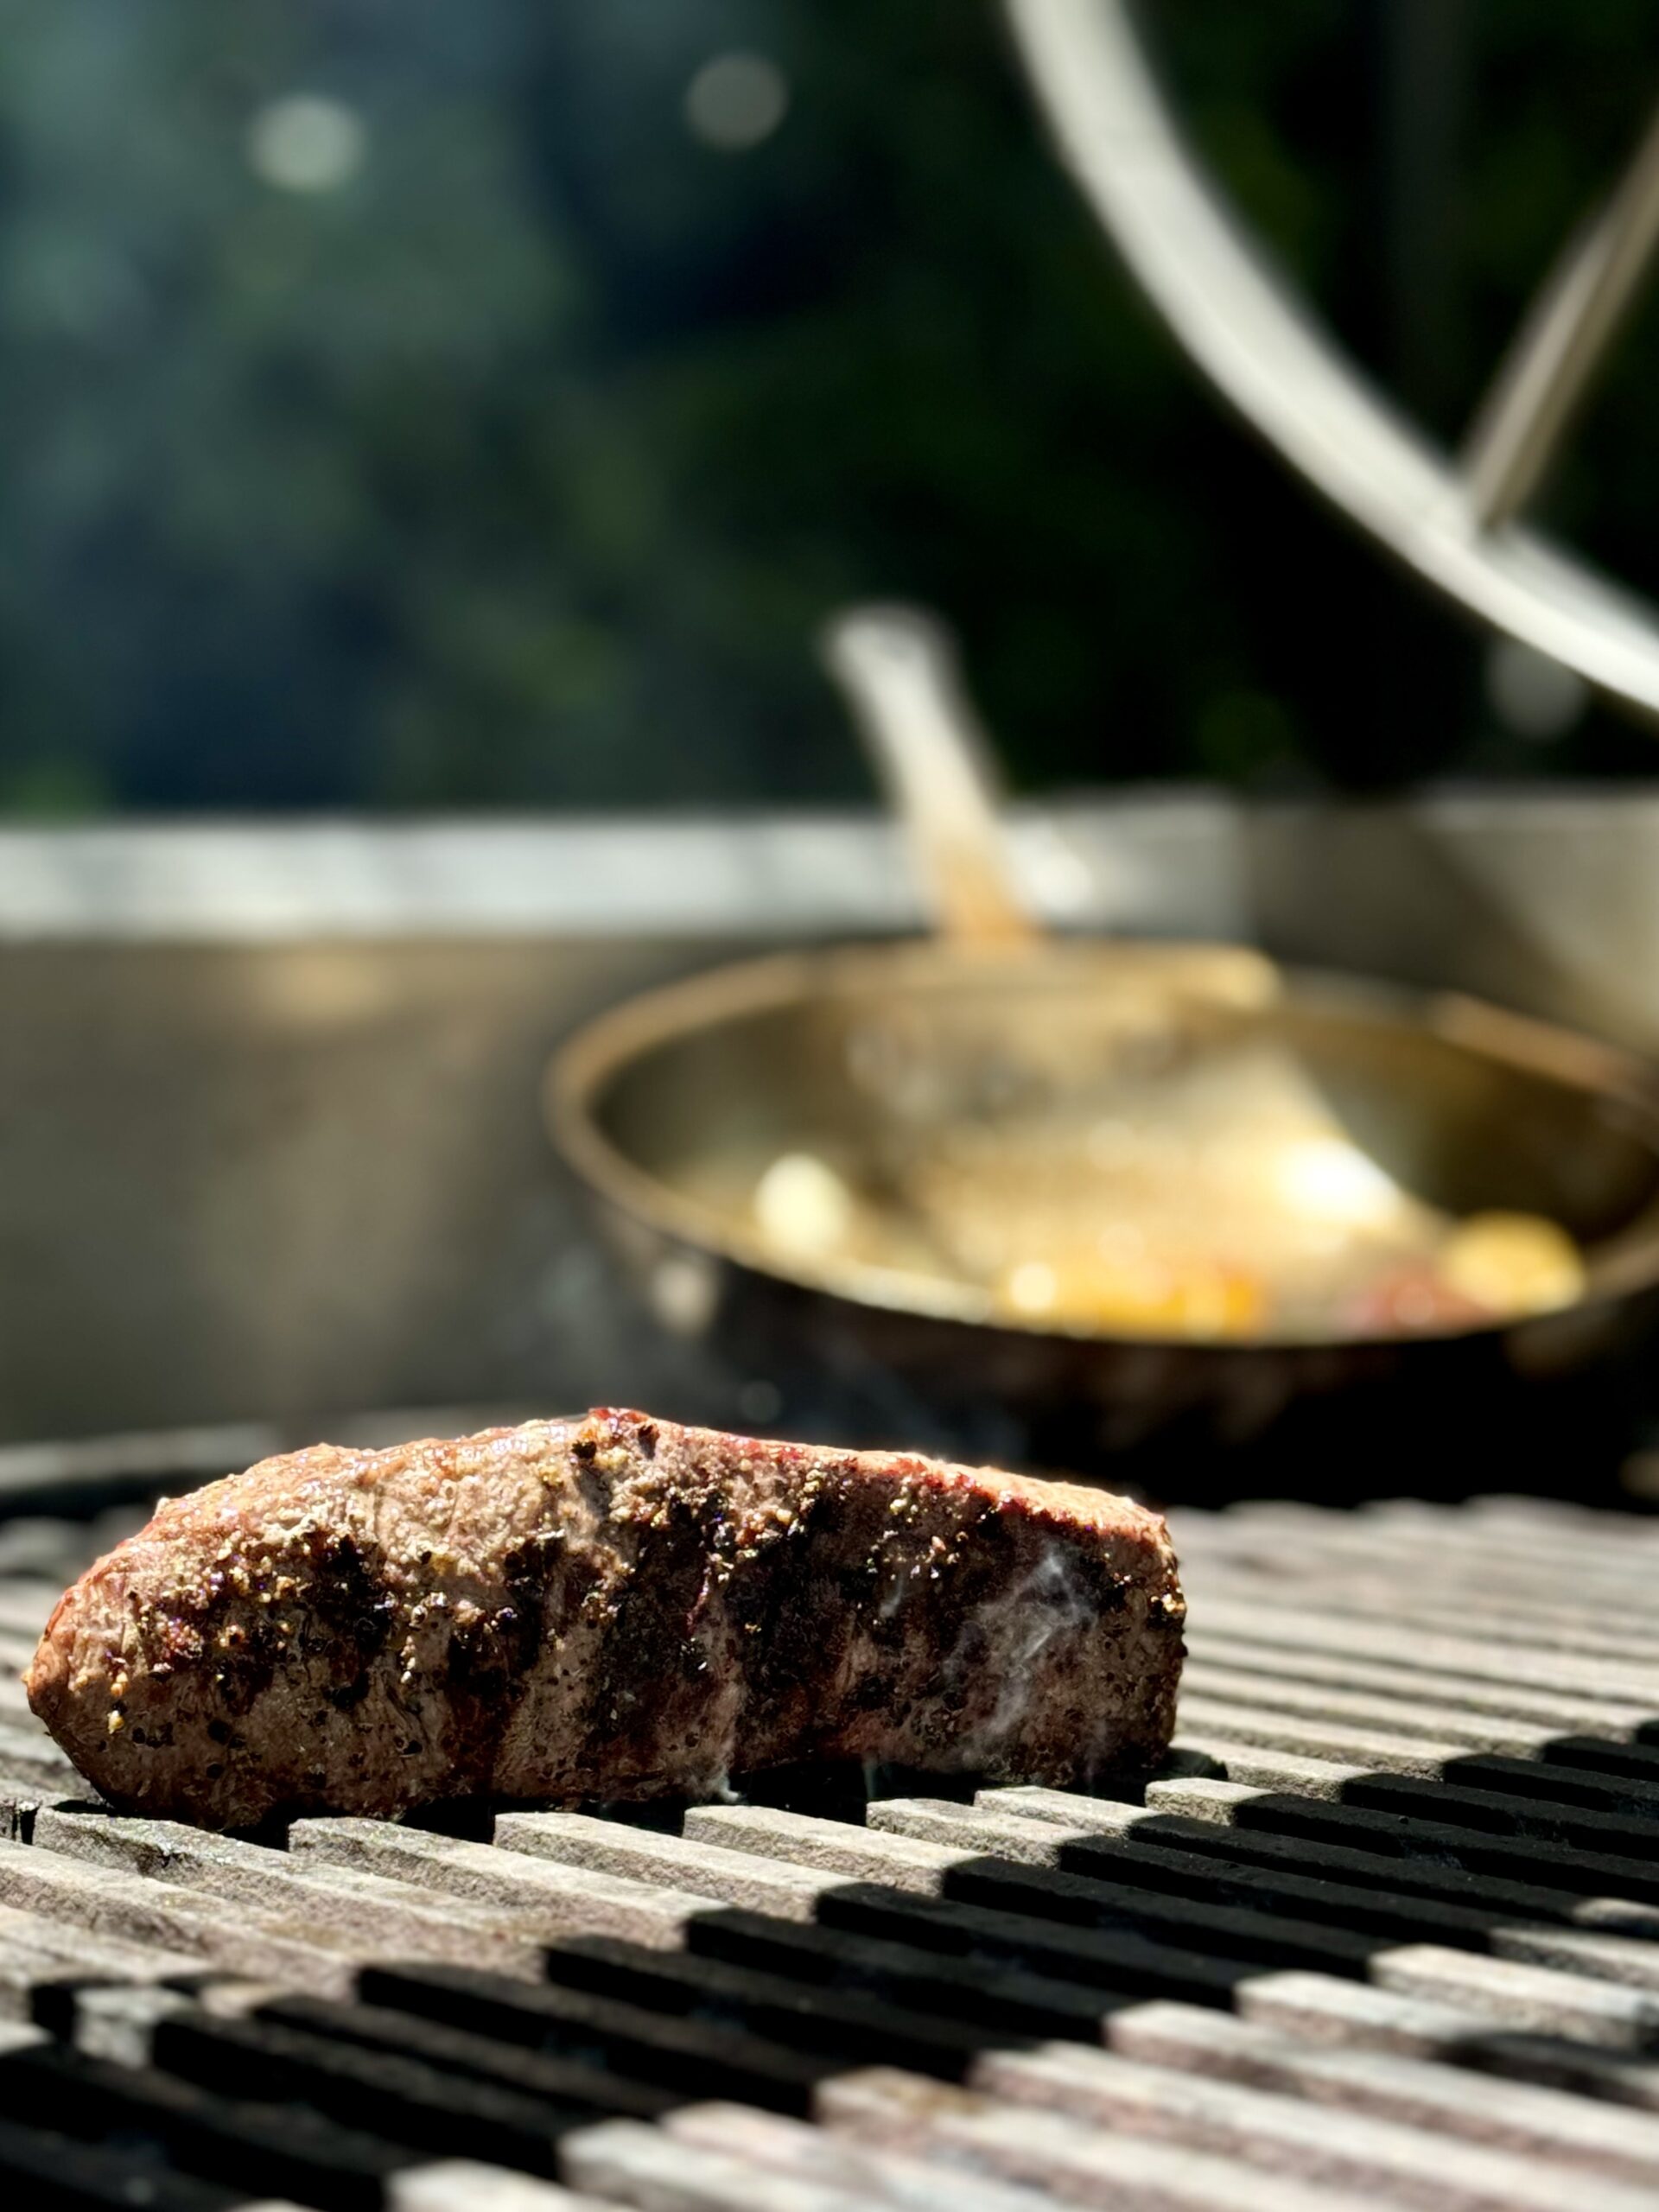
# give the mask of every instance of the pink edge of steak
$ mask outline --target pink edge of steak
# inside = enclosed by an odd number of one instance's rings
[[[888,1453],[839,1452],[683,1427],[633,1412],[601,1412],[368,1453],[319,1445],[163,1503],[145,1529],[96,1564],[58,1605],[29,1671],[29,1701],[84,1775],[116,1805],[224,1828],[302,1811],[391,1815],[438,1798],[474,1795],[568,1801],[714,1794],[729,1776],[818,1758],[862,1759],[1066,1785],[1160,1756],[1173,1729],[1185,1611],[1173,1554],[1160,1518],[1106,1493]]]

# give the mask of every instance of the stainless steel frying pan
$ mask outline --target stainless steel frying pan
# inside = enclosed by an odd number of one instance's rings
[[[1492,1452],[1511,1454],[1510,1482],[1565,1433],[1588,1452],[1593,1421],[1612,1412],[1617,1354],[1641,1342],[1659,1277],[1659,1094],[1638,1062],[1582,1039],[1471,1001],[1287,970],[1240,946],[1065,941],[1043,936],[1007,872],[985,747],[937,628],[908,610],[869,609],[840,621],[828,651],[911,829],[938,926],[932,940],[794,954],[714,972],[625,1004],[573,1036],[550,1067],[545,1100],[555,1142],[594,1195],[620,1244],[685,1326],[720,1332],[808,1418],[1098,1471],[1123,1452],[1164,1492],[1213,1487],[1227,1446],[1230,1485],[1355,1489],[1375,1482],[1493,1481]],[[1482,1304],[1446,1256],[1465,1249],[1471,1221],[1519,1269]]]

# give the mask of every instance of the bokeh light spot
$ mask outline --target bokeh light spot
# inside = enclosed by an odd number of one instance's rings
[[[758,54],[734,50],[711,58],[691,77],[683,99],[687,128],[697,141],[720,151],[736,152],[753,149],[772,136],[783,122],[790,103],[788,79],[774,62]]]
[[[291,193],[321,193],[340,188],[360,170],[366,151],[366,135],[361,119],[351,107],[336,99],[309,93],[288,95],[269,103],[255,114],[247,134],[247,159],[255,174],[269,185]]]
[[[1486,692],[1495,714],[1516,734],[1535,742],[1548,742],[1564,735],[1580,719],[1589,704],[1589,688],[1577,673],[1518,640],[1505,638],[1494,640],[1489,650],[1485,671]]]

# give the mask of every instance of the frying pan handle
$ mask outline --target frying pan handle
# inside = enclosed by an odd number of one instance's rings
[[[990,748],[963,684],[954,645],[944,625],[921,610],[900,605],[866,605],[848,609],[831,620],[822,635],[822,658],[852,710],[874,765],[907,832],[937,932],[958,944],[988,946],[1034,942],[1039,933],[1013,876],[999,814],[1001,791]]]

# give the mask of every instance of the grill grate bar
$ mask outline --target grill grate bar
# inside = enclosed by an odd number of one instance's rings
[[[91,2135],[102,2143],[144,2138],[198,2179],[233,2187],[245,2183],[255,2160],[264,2182],[300,2199],[349,2212],[373,2212],[398,2153],[383,2140],[299,2107],[225,2097],[153,2068],[118,2065],[48,2044],[0,2071],[0,2119],[68,2134]]]
[[[691,1916],[718,1909],[713,1898],[569,1866],[553,1871],[537,1860],[485,1845],[389,1824],[354,1820],[297,1821],[289,1834],[289,1853],[297,1858],[419,1881],[436,1894],[533,1916],[544,1934],[612,1934],[646,1942],[677,1945]]]
[[[395,2023],[405,2015],[420,2022],[427,2040],[460,2033],[476,2047],[464,2070],[478,2071],[484,2063],[478,2054],[493,2044],[502,2046],[507,2072],[519,2069],[521,2045],[603,2069],[582,2094],[596,2105],[613,2101],[600,2093],[605,2081],[626,2084],[628,2102],[638,2087],[652,2109],[659,2108],[658,2087],[673,2084],[681,2094],[741,2095],[773,2109],[804,2112],[824,2068],[810,2056],[704,2018],[690,2023],[682,2015],[557,1985],[525,1990],[454,1968],[433,1968],[425,1975],[395,1971],[365,1981],[365,1989],[395,1999],[378,2019],[362,2005],[320,2010],[313,1999],[280,1999],[261,2015],[344,2038],[386,2044]]]
[[[1255,1979],[1240,1989],[1238,2017],[1317,2048],[1344,2048],[1433,2059],[1509,2078],[1559,2086],[1590,2099],[1659,2112],[1659,2063],[1642,2053],[1535,2030],[1518,2031],[1483,2013],[1441,1998],[1414,1996],[1368,1984],[1344,1983],[1314,1974],[1289,1973]]]
[[[262,2018],[223,2018],[194,2013],[159,2022],[153,2044],[154,2063],[162,2070],[233,2098],[256,2082],[265,2098],[308,2108],[404,2149],[442,2157],[472,2157],[551,2177],[556,2173],[558,2138],[607,2113],[619,2095],[601,2071],[591,2075],[592,2096],[570,2098],[511,2088],[388,2048],[364,2048],[338,2037]]]
[[[1046,1974],[1138,1990],[1175,1980],[1185,1993],[1224,1997],[1238,1977],[1239,1965],[1192,1947],[1164,1944],[1134,1930],[1109,1929],[1039,1917],[1029,1907],[1050,1899],[1020,1892],[1018,1910],[960,1902],[815,1870],[774,1873],[764,1854],[731,1852],[574,1815],[510,1816],[500,1823],[516,1850],[529,1841],[549,1856],[569,1849],[573,1865],[591,1866],[597,1859],[618,1872],[635,1866],[725,1895],[729,1903],[751,1909],[774,1882],[786,1915],[961,1954],[982,1955],[1039,1967]],[[1024,1869],[988,1866],[985,1873],[994,1891],[1019,1883]],[[1342,1955],[1333,1942],[1318,1946],[1322,1964]],[[861,1834],[861,1853],[875,1840]]]
[[[530,2049],[499,2035],[470,2031],[451,2011],[436,2017],[415,2006],[377,2005],[372,1972],[358,1991],[358,2001],[346,2005],[305,1996],[276,1995],[259,2007],[258,2019],[433,2065],[447,2074],[573,2104],[635,2116],[657,2117],[676,2101],[668,2090],[652,2086],[646,2069],[656,2069],[664,2053],[676,2054],[677,2038],[660,2034],[653,2015],[623,2022],[618,2007],[607,2017],[596,2007],[550,2010],[541,2020],[540,2048]],[[740,2073],[738,2062],[708,2052],[706,2046],[695,2055],[718,2073]],[[787,2090],[810,2077],[777,2069]],[[617,2050],[624,2045],[639,2063],[618,2063]],[[602,2049],[604,2062],[596,2065],[592,2054]]]
[[[166,2167],[157,2159],[126,2145],[107,2147],[86,2142],[77,2136],[0,2120],[0,2177],[29,2192],[22,2202],[86,2212],[109,2207],[109,2212],[130,2212],[138,2203],[148,2212],[297,2212],[291,2202],[273,2199],[251,2200],[245,2185],[218,2185]]]
[[[518,1932],[482,1908],[454,1902],[436,1910],[429,1895],[410,1885],[325,1864],[296,1864],[270,1849],[166,1822],[120,1818],[97,1812],[44,1808],[36,1818],[34,1843],[85,1864],[149,1877],[196,1897],[209,1897],[247,1906],[279,1924],[300,1922],[346,1942],[354,1958],[381,1953],[448,1958],[532,1979],[541,1972],[541,1947],[530,1934]]]
[[[385,2212],[599,2212],[619,2199],[602,2200],[574,2193],[556,2184],[532,2180],[473,2161],[445,2160],[419,2165],[391,2177],[385,2196]]]
[[[1379,1794],[1390,1777],[1369,1778],[1362,1770],[1344,1770],[1330,1796],[1299,1796],[1283,1756],[1254,1754],[1218,1742],[1213,1749],[1226,1760],[1229,1780],[1185,1777],[1148,1784],[1147,1800],[1149,1808],[1255,1827],[1375,1853],[1383,1859],[1427,1858],[1458,1865],[1469,1872],[1557,1888],[1565,1895],[1619,1897],[1649,1909],[1659,1901],[1659,1864],[1573,1847],[1538,1835],[1499,1834],[1428,1817],[1439,1803],[1436,1796],[1387,1800],[1388,1808],[1346,1802],[1349,1790]]]
[[[1150,2004],[1126,2010],[1113,2024],[1112,2048],[1142,2063],[1200,2073],[1446,2133],[1520,2155],[1559,2160],[1615,2179],[1659,2185],[1659,2116],[1614,2110],[1562,2091],[1516,2082],[1420,2058],[1313,2050],[1255,2022],[1182,2005]]]
[[[1371,1979],[1379,1986],[1408,1996],[1420,1996],[1489,2014],[1506,2027],[1586,2040],[1611,2048],[1642,2050],[1659,2041],[1659,2003],[1649,1995],[1571,1973],[1515,1961],[1480,1956],[1439,1946],[1420,1945],[1381,1951],[1372,1963]]]
[[[1179,1710],[1183,1731],[1199,1739],[1233,1738],[1372,1772],[1379,1770],[1432,1778],[1459,1755],[1463,1746],[1346,1725],[1237,1706],[1192,1691],[1183,1685]]]
[[[354,1978],[357,1959],[349,1945],[329,1943],[324,1932],[308,1929],[298,1920],[274,1920],[201,1892],[178,1891],[157,1882],[68,1859],[48,1849],[0,1843],[0,1900],[102,1937],[200,1957],[229,1972],[348,1993]]]
[[[1090,2126],[1073,2117],[970,2092],[931,2086],[921,2094],[907,2076],[873,2069],[836,2083],[825,2094],[823,2115],[828,2125],[870,2141],[1043,2188],[1068,2202],[1092,2205],[1140,2203],[1179,2205],[1196,2212],[1310,2212],[1376,2201],[1374,2196],[1350,2187],[1352,2176],[1331,2170],[1341,2164],[1336,2157],[1310,2181],[1281,2165],[1263,2171],[1259,2158],[1238,2158],[1236,2140],[1219,2154],[1187,2128],[1176,2141],[1152,2128]]]
[[[730,2157],[735,2153],[770,2173],[855,2192],[865,2202],[938,2212],[941,2178],[937,2167],[890,2153],[879,2152],[824,2130],[732,2105],[711,2104],[688,2107],[669,2118],[665,2129],[677,2143]],[[952,2172],[949,2185],[951,2212],[1035,2212],[1052,2200],[1016,2185],[972,2178],[959,2171]]]
[[[1540,2177],[1531,2160],[1351,2108],[1338,2132],[1300,2095],[1285,2096],[1216,2075],[1195,2074],[1105,2053],[1054,2048],[1033,2054],[994,2054],[976,2071],[975,2088],[1014,2105],[1060,2112],[1092,2127],[1179,2141],[1310,2181],[1376,2191],[1421,2207],[1559,2207],[1560,2176]],[[1604,2212],[1630,2212],[1651,2196],[1605,2177],[1595,2183]]]
[[[1506,1941],[1529,1940],[1548,1953],[1572,1936],[1548,1926],[1524,1927],[1507,1918],[1491,1884],[1474,1891],[1478,1903],[1448,1902],[1440,1895],[1412,1895],[1399,1888],[1376,1888],[1269,1865],[1239,1865],[1236,1859],[1156,1845],[1137,1847],[1129,1835],[1107,1838],[1091,1831],[1084,1809],[1071,1827],[985,1808],[969,1808],[943,1802],[893,1800],[871,1808],[871,1820],[906,1834],[926,1836],[1036,1865],[1068,1866],[1092,1872],[1124,1871],[1145,1886],[1157,1885],[1175,1896],[1259,1904],[1277,1912],[1396,1940],[1440,1939],[1485,1948],[1501,1936]],[[1542,1898],[1547,1910],[1558,1912],[1560,1902],[1542,1892],[1516,1891],[1523,1910]],[[1159,1815],[1143,1817],[1142,1829],[1156,1827]]]
[[[1002,2034],[1097,2037],[1112,2011],[1125,1999],[1107,1990],[1056,1978],[1002,1961],[977,1960],[836,1929],[809,1927],[731,1910],[694,1919],[686,1929],[690,1955],[785,1974],[808,1986],[868,1991],[898,2006],[942,2014],[949,2019],[981,2023]]]
[[[1186,1576],[1191,1607],[1210,1627],[1283,1650],[1311,1650],[1340,1658],[1383,1661],[1404,1675],[1425,1672],[1459,1674],[1475,1681],[1578,1694],[1599,1702],[1640,1708],[1645,1719],[1659,1712],[1659,1670],[1644,1670],[1622,1661],[1599,1661],[1577,1655],[1545,1653],[1442,1630],[1406,1631],[1392,1619],[1362,1618],[1331,1607],[1335,1592],[1324,1583],[1318,1608],[1293,1602],[1278,1583],[1254,1588],[1242,1577],[1219,1580],[1207,1591],[1198,1577]]]
[[[1516,1591],[1505,1601],[1495,1601],[1485,1585],[1474,1594],[1457,1583],[1441,1585],[1432,1573],[1412,1578],[1410,1589],[1402,1591],[1393,1577],[1348,1575],[1342,1582],[1343,1609],[1348,1618],[1367,1617],[1395,1625],[1442,1633],[1452,1619],[1460,1633],[1476,1632],[1488,1643],[1627,1665],[1638,1675],[1649,1674],[1659,1662],[1659,1639],[1642,1633],[1608,1629],[1608,1617],[1640,1602],[1640,1585],[1626,1582],[1607,1586],[1596,1605],[1570,1611],[1551,1605],[1530,1592]],[[1281,1599],[1287,1587],[1301,1587],[1322,1599],[1331,1588],[1329,1564],[1316,1558],[1302,1561],[1299,1577],[1273,1577],[1239,1566],[1229,1570],[1229,1591],[1240,1593],[1254,1587]],[[1189,1577],[1189,1592],[1202,1592],[1206,1586],[1202,1573]]]
[[[786,2048],[868,2063],[877,2057],[950,2079],[986,2044],[988,2033],[937,2012],[902,2008],[869,1995],[802,1985],[783,1974],[621,1943],[608,1938],[585,1945],[556,1947],[548,1954],[548,1978],[562,1990],[607,1997],[682,2021],[692,2015],[773,2041]],[[384,1969],[365,1975],[359,1993],[365,1999],[430,2011],[439,2018],[471,2018],[491,2033],[522,2036],[544,2032],[543,2015],[536,2005],[504,2005],[498,1987],[478,1977],[432,1980],[406,1969]]]
[[[753,2212],[867,2212],[873,2194],[868,2189],[852,2190],[767,2169],[750,2158],[651,2130],[616,2124],[578,2135],[566,2145],[566,2169],[578,2183],[612,2201],[649,2209],[649,2212],[738,2212],[738,2208],[753,2207]],[[875,2202],[890,2205],[899,2201],[878,2187]]]
[[[1472,1754],[1454,1745],[1424,1744],[1365,1730],[1183,1694],[1184,1742],[1211,1745],[1230,1743],[1289,1751],[1294,1755],[1363,1771],[1367,1783],[1387,1794],[1421,1796],[1408,1786],[1412,1781],[1465,1785],[1435,1789],[1436,1817],[1449,1824],[1461,1815],[1471,1826],[1506,1827],[1555,1834],[1568,1822],[1576,1841],[1584,1848],[1650,1848],[1659,1842],[1659,1796],[1644,1776],[1600,1776],[1556,1764],[1548,1757],[1523,1763],[1498,1754]],[[1512,1793],[1515,1802],[1507,1808],[1500,1800]],[[1344,1797],[1360,1802],[1351,1790]]]
[[[1188,1659],[1182,1687],[1189,1705],[1195,1695],[1206,1703],[1239,1706],[1278,1715],[1304,1715],[1313,1720],[1370,1727],[1395,1738],[1438,1739],[1448,1758],[1462,1748],[1520,1753],[1544,1751],[1560,1732],[1548,1722],[1508,1719],[1401,1695],[1312,1683],[1298,1677],[1282,1678],[1245,1666],[1216,1662],[1198,1656]]]
[[[1219,1633],[1207,1611],[1189,1618],[1187,1641],[1198,1664],[1236,1669],[1277,1681],[1324,1685],[1377,1694],[1408,1710],[1431,1701],[1436,1707],[1572,1730],[1605,1729],[1611,1738],[1634,1732],[1651,1718],[1648,1707],[1570,1695],[1499,1679],[1487,1680],[1414,1667],[1403,1673],[1397,1662],[1300,1645],[1282,1648],[1247,1631]]]

